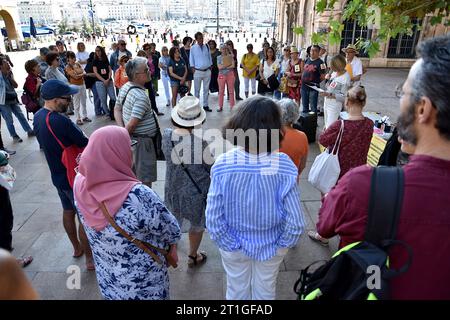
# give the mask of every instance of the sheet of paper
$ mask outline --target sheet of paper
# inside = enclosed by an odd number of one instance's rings
[[[326,92],[326,91],[318,87],[314,86],[306,85],[309,87],[319,92]]]

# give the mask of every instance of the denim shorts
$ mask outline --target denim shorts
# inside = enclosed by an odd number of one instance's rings
[[[74,198],[73,191],[72,189],[66,190],[57,188],[58,194],[60,198],[63,209],[64,210],[71,210],[76,211],[74,203]]]
[[[180,81],[178,80],[172,80],[171,78],[170,83],[171,87],[179,87],[180,85]]]

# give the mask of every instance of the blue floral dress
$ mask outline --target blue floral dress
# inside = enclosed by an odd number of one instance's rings
[[[169,277],[166,265],[160,265],[147,254],[121,235],[110,224],[100,232],[86,225],[82,212],[78,209],[80,219],[85,228],[94,258],[97,278],[101,293],[105,299],[114,300],[164,300],[169,299]],[[160,248],[167,248],[169,244],[177,243],[181,236],[180,229],[176,219],[167,209],[157,195],[145,185],[139,184],[132,189],[115,217],[115,222],[130,235]],[[165,261],[164,257],[158,253],[162,261]]]

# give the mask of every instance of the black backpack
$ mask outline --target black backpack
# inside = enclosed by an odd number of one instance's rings
[[[341,249],[327,262],[313,272],[309,272],[309,268],[321,261],[317,261],[301,271],[300,277],[295,284],[294,288],[299,300],[368,300],[389,299],[389,279],[407,271],[411,263],[412,257],[412,250],[408,245],[395,239],[403,198],[404,177],[402,169],[398,167],[378,167],[373,169],[371,181],[371,190],[368,215],[367,227],[364,241],[356,242]],[[409,256],[408,260],[400,269],[396,270],[389,268],[389,260],[388,251],[390,247],[398,244],[407,249]]]

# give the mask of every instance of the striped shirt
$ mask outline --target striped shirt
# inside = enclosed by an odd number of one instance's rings
[[[240,250],[248,256],[259,261],[265,261],[274,257],[278,248],[288,248],[296,245],[305,225],[300,202],[300,196],[297,184],[297,178],[298,170],[286,154],[280,153],[274,153],[266,155],[252,155],[236,148],[218,157],[211,170],[211,183],[208,195],[206,213],[206,224],[212,239],[216,242],[220,249],[227,251],[236,251]]]
[[[137,135],[143,135],[154,136],[157,131],[155,120],[148,95],[144,87],[129,89],[133,86],[138,86],[135,84],[127,81],[120,90],[117,100],[116,105],[122,108],[123,119],[125,127],[132,118],[136,118],[140,120],[133,133]],[[126,94],[126,99],[122,106],[122,104]]]

